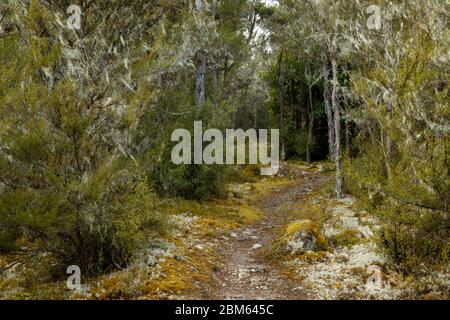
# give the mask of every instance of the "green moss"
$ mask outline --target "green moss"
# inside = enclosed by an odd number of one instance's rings
[[[333,246],[338,247],[342,246],[347,247],[351,247],[361,242],[361,239],[357,230],[353,229],[349,229],[341,232],[335,235],[330,238],[330,242]]]

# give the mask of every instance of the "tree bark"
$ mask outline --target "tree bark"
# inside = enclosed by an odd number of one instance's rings
[[[346,152],[346,156],[350,161],[350,123],[347,117],[345,117],[345,142]]]
[[[280,111],[279,119],[280,141],[280,145],[281,149],[280,152],[280,156],[282,160],[285,160],[285,148],[283,136],[284,134],[284,76],[282,68],[283,56],[283,47],[280,52],[278,64],[278,100]]]
[[[219,98],[218,89],[218,72],[216,64],[213,68],[213,77],[212,84],[213,98],[212,96],[213,104],[213,109],[216,110],[217,110],[218,104],[218,96]]]
[[[197,99],[196,97],[197,105],[198,107],[202,107],[205,101],[205,83],[206,63],[206,59],[205,54],[202,49],[199,53],[199,65],[197,71]]]
[[[337,199],[343,199],[343,181],[341,159],[340,127],[340,109],[338,97],[338,72],[337,55],[334,43],[331,52],[332,76],[333,80],[332,87],[332,107],[334,115],[334,128],[335,138],[334,159],[336,167],[336,193]]]
[[[328,134],[329,154],[331,159],[334,159],[334,153],[335,153],[334,149],[335,141],[334,126],[334,122],[332,110],[330,103],[330,92],[328,82],[328,72],[327,61],[324,57],[323,66],[323,94],[325,106],[326,116],[327,114]]]
[[[196,91],[196,99],[197,107],[202,107],[205,101],[205,84],[206,62],[206,57],[205,52],[203,48],[199,49],[198,58],[197,76]],[[203,12],[204,8],[204,0],[196,0],[196,8],[198,12]],[[203,30],[200,30],[201,36],[203,39]]]
[[[313,111],[312,92],[312,88],[309,84],[309,99],[308,120],[308,138],[306,150],[306,159],[308,163],[311,163],[311,146],[313,138],[313,130],[314,122]]]

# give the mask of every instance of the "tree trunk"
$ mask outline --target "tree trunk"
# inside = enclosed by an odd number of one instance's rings
[[[386,145],[386,154],[385,165],[387,170],[388,176],[389,178],[391,175],[391,168],[393,149],[393,143],[391,139],[387,133],[385,131]],[[392,116],[392,109],[390,105],[388,105],[388,110],[389,118],[393,117]]]
[[[199,53],[199,64],[197,72],[197,99],[196,97],[197,105],[198,107],[202,107],[205,101],[205,81],[206,65],[206,61],[205,54],[202,50]]]
[[[331,159],[334,159],[334,153],[335,153],[334,149],[335,141],[334,126],[334,122],[332,110],[330,103],[330,92],[328,82],[328,74],[327,61],[324,57],[323,66],[323,82],[324,90],[323,94],[325,106],[325,109],[327,117],[328,131],[328,136],[329,152]]]
[[[278,100],[280,111],[279,119],[280,141],[280,148],[281,146],[280,156],[282,160],[285,160],[285,148],[283,136],[284,134],[284,80],[283,76],[284,76],[282,68],[283,54],[283,50],[282,48],[279,56],[278,67]]]
[[[307,162],[311,164],[311,146],[313,138],[313,128],[314,124],[313,111],[312,92],[312,88],[313,87],[309,86],[309,99],[308,120],[308,139],[307,143],[306,154]]]
[[[347,117],[345,119],[345,142],[346,152],[346,156],[350,161],[350,123]]]
[[[219,98],[218,89],[218,72],[216,64],[213,68],[213,84],[212,82],[213,89],[212,87],[213,95],[212,99],[213,101],[213,109],[216,110],[217,110],[218,104],[218,96]]]
[[[206,59],[204,51],[202,47],[199,51],[198,56],[197,78],[196,89],[196,99],[197,107],[202,107],[205,101],[205,83],[206,63]],[[204,9],[204,0],[196,0],[196,7],[197,11],[202,12]],[[200,29],[201,37],[203,37],[203,30]]]
[[[343,181],[341,159],[340,127],[340,109],[338,97],[338,66],[336,58],[336,50],[333,43],[333,48],[331,51],[332,75],[333,79],[332,90],[332,107],[334,115],[334,128],[335,138],[334,159],[336,167],[336,193],[337,199],[343,199]]]

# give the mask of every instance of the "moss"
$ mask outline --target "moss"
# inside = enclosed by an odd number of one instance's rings
[[[333,246],[338,247],[344,246],[345,247],[350,247],[350,248],[355,245],[360,243],[361,241],[360,235],[358,230],[353,229],[349,229],[341,232],[335,235],[330,238],[330,242]]]
[[[319,226],[314,222],[310,220],[301,220],[288,224],[282,236],[275,240],[272,244],[272,254],[276,256],[285,255],[283,256],[298,255],[302,255],[309,251],[322,251],[328,248],[327,242],[324,236],[321,234]],[[300,244],[298,248],[295,248],[296,243]]]
[[[241,219],[244,223],[252,223],[259,219],[261,217],[261,213],[260,211],[256,209],[245,205],[241,205],[239,208],[238,214]]]
[[[235,219],[227,218],[229,219],[209,218],[200,218],[196,224],[196,229],[203,235],[207,235],[214,236],[216,232],[214,231],[218,229],[222,231],[230,230],[234,229],[238,227],[238,222],[236,221],[232,221]]]
[[[326,258],[327,252],[325,251],[308,251],[306,252],[300,256],[299,255],[300,260],[306,261],[309,262],[314,262],[322,260],[325,258]]]
[[[181,295],[188,292],[191,294],[195,291],[200,290],[204,287],[209,286],[212,281],[213,268],[215,265],[215,254],[209,249],[204,250],[193,250],[189,252],[185,252],[186,259],[181,261],[174,258],[167,258],[165,262],[161,265],[161,276],[144,284],[142,290],[147,298],[160,298],[160,293],[171,295]]]
[[[259,179],[260,175],[260,166],[256,165],[247,165],[241,172],[242,181],[247,182],[255,182]]]

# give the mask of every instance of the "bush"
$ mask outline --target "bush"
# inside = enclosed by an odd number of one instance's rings
[[[450,246],[450,222],[448,218],[448,212],[441,208],[442,204],[439,197],[430,196],[429,192],[411,178],[411,173],[407,171],[406,167],[398,157],[392,161],[391,176],[387,173],[385,164],[381,161],[382,155],[379,149],[373,145],[369,145],[362,153],[360,157],[346,162],[344,166],[346,183],[346,191],[358,197],[366,210],[370,211],[380,219],[382,225],[379,235],[379,242],[381,247],[390,259],[394,267],[406,273],[416,272],[423,263],[431,268],[449,264]]]
[[[163,230],[165,219],[151,209],[152,200],[150,192],[146,184],[136,173],[133,167],[124,161],[117,161],[111,165],[103,167],[91,178],[79,183],[74,183],[58,190],[54,187],[40,190],[9,190],[0,194],[0,208],[2,208],[2,224],[9,226],[8,229],[17,231],[19,227],[24,230],[24,235],[48,252],[52,253],[59,261],[62,266],[78,265],[84,274],[96,274],[125,266],[136,251],[154,234]]]
[[[195,121],[202,121],[204,133],[209,128],[216,128],[221,129],[224,133],[225,117],[220,119],[221,123],[217,123],[218,120],[214,121],[214,114],[211,108],[211,104],[208,101],[202,108],[193,113],[187,112],[187,115],[172,119],[171,123],[167,125],[164,132],[154,142],[154,144],[147,154],[148,171],[147,174],[148,182],[152,189],[160,196],[177,196],[189,199],[204,199],[210,196],[215,196],[224,194],[224,187],[229,169],[228,165],[184,164],[177,165],[172,162],[171,155],[173,147],[179,142],[171,142],[171,135],[174,129],[184,128],[190,132],[192,141],[194,138],[193,127]],[[180,107],[188,110],[193,107],[185,101],[185,105]],[[193,163],[194,156],[193,142],[192,143],[191,158]],[[143,131],[151,134],[153,129],[146,128]],[[209,142],[203,143],[203,148],[210,143]],[[181,93],[179,93],[180,98],[185,96]]]
[[[18,249],[16,245],[15,244],[16,239],[18,238],[19,234],[18,230],[9,229],[3,228],[5,229],[0,229],[0,253],[7,253],[15,250]]]
[[[176,165],[171,162],[171,147],[168,146],[163,149],[160,157],[151,162],[148,174],[148,181],[152,188],[161,196],[179,196],[188,199],[203,199],[213,195],[219,195],[224,193],[224,188],[226,173],[226,165],[197,165],[193,164],[187,165]]]
[[[307,146],[308,138],[308,134],[307,129],[302,129],[296,130],[292,127],[289,127],[285,135],[284,136],[285,142],[286,156],[289,158],[295,158],[306,159]],[[317,149],[317,144],[314,136],[311,142],[310,148],[311,154]]]
[[[450,261],[450,224],[440,215],[433,214],[425,210],[421,210],[411,207],[401,209],[386,205],[382,205],[377,212],[386,222],[380,232],[379,242],[390,259],[400,271],[407,273],[419,271],[421,266],[436,267],[448,265]]]
[[[2,250],[12,250],[17,237],[33,241],[33,247],[49,252],[64,266],[75,263],[81,267],[83,274],[96,273],[125,265],[134,252],[152,231],[157,231],[161,219],[150,210],[148,198],[150,193],[134,164],[123,159],[121,155],[129,155],[131,147],[130,139],[141,110],[129,102],[128,90],[124,90],[123,85],[107,81],[100,73],[123,59],[120,53],[106,62],[103,58],[108,50],[107,45],[98,45],[96,35],[101,34],[107,42],[116,36],[106,24],[95,18],[86,20],[93,30],[102,30],[83,39],[86,49],[84,63],[65,54],[66,44],[71,42],[71,35],[61,32],[49,21],[53,13],[48,6],[35,0],[15,6],[10,6],[5,19],[12,17],[21,27],[21,32],[13,28],[0,37],[0,106],[0,241]],[[104,61],[94,81],[90,74],[79,72],[93,61]],[[115,107],[104,105],[95,97],[101,92],[102,98],[116,96]],[[129,42],[130,51],[142,44]],[[112,78],[126,73],[120,69]],[[67,64],[72,64],[77,71],[71,71]],[[97,28],[102,23],[105,29]]]
[[[361,237],[360,239],[359,231],[354,229],[349,229],[341,232],[331,237],[329,240],[332,245],[336,247],[344,246],[345,247],[351,247],[361,242]]]

